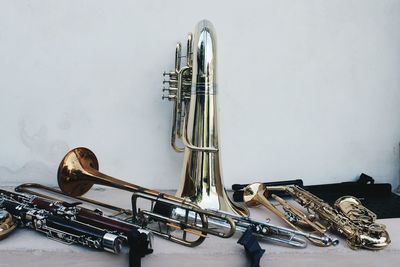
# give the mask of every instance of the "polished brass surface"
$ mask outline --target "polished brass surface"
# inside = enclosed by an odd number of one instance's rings
[[[279,191],[284,191],[294,198],[298,203],[309,211],[312,211],[322,221],[326,222],[328,230],[329,228],[345,236],[347,240],[347,244],[353,249],[362,248],[372,250],[379,250],[384,248],[390,244],[391,242],[388,232],[386,230],[384,225],[374,223],[370,224],[360,224],[360,221],[351,217],[358,213],[356,212],[349,212],[350,209],[345,208],[348,214],[344,214],[342,210],[334,208],[316,196],[305,190],[295,185],[288,186],[268,186],[267,188],[270,192]],[[356,205],[351,208],[354,209]],[[354,203],[352,198],[351,202]]]
[[[362,204],[358,198],[351,196],[343,196],[335,201],[334,206],[338,211],[346,217],[363,230],[363,232],[368,233],[365,237],[370,243],[377,238],[381,237],[382,240],[386,240],[384,244],[389,244],[391,241],[386,229],[385,225],[376,223],[377,215],[371,211],[364,206]]]
[[[309,219],[306,214],[290,205],[284,200],[273,194],[272,196],[282,207],[285,213],[282,212],[266,198],[267,194],[266,186],[262,183],[254,183],[249,185],[244,188],[243,199],[247,206],[251,207],[255,206],[262,205],[272,212],[277,216],[284,221],[292,228],[303,233],[305,230],[299,227],[299,225],[311,228],[315,231],[315,235],[309,236],[308,240],[312,243],[319,246],[325,246],[336,245],[339,243],[338,239],[332,237],[326,234],[326,228],[318,222],[315,222]]]
[[[170,79],[163,82],[167,86],[162,90],[168,93],[164,98],[174,102],[171,140],[171,144],[175,151],[184,153],[184,160],[180,183],[177,192],[177,196],[186,198],[203,208],[221,210],[247,217],[249,213],[247,208],[229,199],[223,184],[221,169],[217,106],[217,49],[215,29],[210,21],[204,20],[198,23],[193,35],[189,34],[186,51],[186,64],[182,65],[182,46],[178,42],[175,55],[175,70],[163,73]],[[177,140],[181,140],[182,144],[177,144]]]
[[[61,162],[58,171],[58,183],[61,190],[68,195],[74,197],[79,197],[88,191],[95,184],[112,187],[128,191],[133,194],[132,203],[134,208],[132,212],[134,220],[140,224],[145,224],[146,229],[151,231],[156,234],[178,243],[188,246],[195,246],[200,244],[204,239],[206,234],[210,234],[226,238],[232,236],[235,231],[235,223],[228,217],[219,215],[214,212],[204,210],[196,205],[181,198],[142,187],[104,174],[98,171],[98,162],[94,153],[87,148],[79,147],[68,152]],[[161,215],[153,211],[156,204],[167,206],[171,206],[182,213],[183,221]],[[156,225],[163,224],[167,228],[179,229],[183,231],[181,239],[171,235],[169,230],[163,232],[161,228],[149,228],[149,221],[156,221]],[[207,218],[216,217],[224,222],[229,226],[222,229],[208,229]],[[151,201],[151,210],[149,211],[136,208],[136,200],[139,198]],[[187,233],[197,233],[197,240],[187,240]],[[188,213],[194,214],[195,220],[188,221]]]
[[[307,239],[312,240],[318,240],[322,238],[312,233],[308,233],[272,224],[268,219],[261,221],[255,220],[251,218],[233,214],[226,212],[222,211],[218,211],[219,213],[224,214],[231,217],[235,221],[236,225],[236,230],[240,232],[244,232],[250,230],[254,236],[255,236],[260,240],[270,241],[274,244],[279,244],[296,248],[307,248]],[[224,224],[214,219],[210,219],[209,222],[210,227],[218,226]]]
[[[17,226],[17,224],[16,222],[10,213],[5,210],[0,210],[0,240],[4,239],[5,238],[15,230]]]
[[[377,218],[376,214],[371,211],[362,205],[360,201],[356,198],[352,196],[343,196],[335,201],[334,207],[342,212],[347,217],[352,221],[357,224],[361,225],[369,225],[374,224]]]
[[[305,234],[297,231],[274,225],[266,221],[257,221],[250,218],[224,212],[218,210],[213,212],[219,215],[218,217],[213,217],[208,219],[208,228],[218,229],[221,228],[229,229],[232,227],[224,220],[218,218],[230,217],[236,224],[235,230],[239,232],[244,232],[249,229],[261,240],[270,241],[277,244],[282,244],[296,248],[305,248],[307,245],[305,238],[312,237],[312,234]],[[78,200],[83,203],[88,203],[97,207],[103,208],[113,211],[113,213],[106,216],[129,223],[132,217],[134,217],[134,212],[129,209],[125,209],[91,199],[77,196],[70,198]],[[22,192],[53,200],[60,201],[61,200],[43,193],[38,192],[38,190],[62,195],[63,197],[67,196],[69,198],[70,196],[57,189],[34,183],[25,183],[15,188],[15,191]],[[167,223],[165,224],[173,229],[177,229],[177,225]],[[189,216],[192,220],[196,215],[192,213],[189,213]],[[177,214],[176,218],[182,218],[185,214]],[[188,233],[192,232],[191,228],[187,230]],[[103,209],[102,214],[106,215]],[[198,235],[198,231],[194,233]],[[166,238],[168,236],[162,236]]]

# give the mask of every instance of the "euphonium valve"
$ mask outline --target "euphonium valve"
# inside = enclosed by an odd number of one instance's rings
[[[181,45],[177,44],[174,70],[163,75],[169,76],[169,80],[163,82],[170,86],[163,91],[168,91],[168,95],[163,97],[173,101],[174,105],[173,114],[173,123],[171,137],[171,145],[177,152],[185,152],[180,184],[176,196],[187,198],[203,208],[220,210],[248,217],[249,212],[247,208],[235,203],[228,198],[222,179],[218,125],[217,102],[217,78],[216,35],[213,25],[206,19],[197,24],[194,34],[189,36],[187,45],[186,66],[181,67]],[[181,140],[183,145],[179,146],[176,142],[177,138]]]

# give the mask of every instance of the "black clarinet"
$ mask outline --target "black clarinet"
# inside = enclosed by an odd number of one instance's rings
[[[43,233],[49,238],[68,244],[78,244],[83,246],[119,254],[123,244],[127,242],[130,247],[130,266],[140,266],[142,257],[152,252],[150,238],[148,232],[144,231],[133,225],[113,220],[98,213],[78,206],[81,203],[72,203],[50,200],[36,196],[11,192],[0,189],[0,207],[10,213],[17,221],[19,226],[30,228]]]

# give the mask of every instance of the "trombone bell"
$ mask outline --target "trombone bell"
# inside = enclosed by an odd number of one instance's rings
[[[85,180],[79,179],[77,173],[83,174],[87,174],[89,169],[99,170],[99,166],[98,161],[94,153],[88,149],[81,147],[72,150],[68,152],[61,162],[58,169],[58,184],[62,192],[63,192],[73,197],[81,196],[90,190],[94,183],[89,180]]]

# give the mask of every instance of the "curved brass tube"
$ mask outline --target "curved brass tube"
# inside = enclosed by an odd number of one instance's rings
[[[133,207],[136,207],[136,202],[137,198],[143,198],[151,201],[152,207],[150,211],[139,209],[133,209],[132,212],[134,222],[144,226],[155,234],[159,235],[178,243],[188,246],[197,246],[204,240],[206,233],[220,237],[227,238],[233,235],[235,231],[235,224],[231,218],[219,214],[211,211],[204,210],[182,198],[163,193],[136,185],[104,174],[98,171],[98,162],[94,153],[87,148],[79,147],[68,152],[61,162],[58,171],[58,183],[61,191],[70,196],[75,197],[79,197],[86,193],[95,184],[112,187],[131,192],[133,193]],[[179,209],[181,213],[185,214],[183,221],[154,212],[156,206],[165,210],[172,206],[172,210]],[[222,229],[210,229],[206,219],[216,217],[220,220],[224,220],[229,227]],[[157,223],[157,228],[151,228],[151,222],[163,223],[165,229],[183,230],[182,239],[177,238],[164,229],[161,229]],[[198,236],[198,239],[189,241],[187,235],[189,233]],[[194,214],[196,219],[193,221],[188,221],[189,213]]]
[[[348,198],[349,197],[342,198],[337,201],[336,206],[342,206],[334,208],[316,196],[300,187],[295,185],[291,185],[289,186],[270,186],[266,188],[271,192],[282,191],[292,196],[295,201],[308,210],[313,212],[317,216],[326,223],[329,228],[345,236],[349,247],[353,249],[363,248],[371,250],[379,250],[384,248],[390,244],[391,240],[387,231],[386,230],[384,225],[375,223],[373,219],[377,217],[369,210],[363,211],[364,208],[358,200],[357,204],[354,200],[354,197]],[[365,220],[365,216],[362,220],[355,214],[368,214],[371,220]]]
[[[339,242],[339,240],[330,236],[326,234],[326,228],[321,225],[310,220],[308,218],[304,213],[297,209],[289,205],[287,202],[275,195],[272,196],[282,205],[284,210],[286,214],[283,213],[274,206],[265,196],[267,194],[267,190],[265,185],[261,183],[253,183],[244,188],[244,192],[243,196],[245,204],[250,207],[255,206],[262,205],[272,212],[288,224],[292,228],[300,232],[304,232],[305,231],[295,224],[295,221],[299,221],[315,230],[316,235],[312,235],[307,237],[310,242],[316,245],[320,246],[324,246],[337,245]],[[291,215],[288,218],[287,215]]]
[[[17,226],[17,224],[15,220],[11,214],[5,210],[0,210],[0,240],[4,239],[5,238],[15,230]]]

